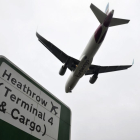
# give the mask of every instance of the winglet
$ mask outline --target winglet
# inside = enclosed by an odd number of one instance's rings
[[[132,64],[133,66],[134,64],[134,58]]]

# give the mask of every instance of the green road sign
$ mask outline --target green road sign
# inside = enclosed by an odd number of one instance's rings
[[[70,109],[54,96],[31,78],[11,62],[6,58],[0,55],[0,139],[5,140],[39,140],[37,139],[46,140],[70,140],[71,117],[71,113]]]

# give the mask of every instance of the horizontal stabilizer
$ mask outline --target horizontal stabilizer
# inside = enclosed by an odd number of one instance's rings
[[[90,7],[93,12],[100,23],[102,24],[107,15],[95,6],[96,5],[91,4]]]
[[[130,20],[122,19],[116,18],[112,18],[111,22],[109,26],[112,27],[110,26],[115,26],[123,24],[127,24]]]

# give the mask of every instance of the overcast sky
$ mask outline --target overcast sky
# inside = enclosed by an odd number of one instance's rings
[[[110,1],[100,0],[95,1],[87,0],[21,0],[0,0],[0,54],[3,55],[9,59],[26,73],[70,107],[72,112],[71,140],[140,140],[140,38],[140,1],[138,0],[112,0]],[[107,35],[101,47],[94,58],[92,63],[98,65],[126,65],[131,64],[133,59],[136,60],[133,67],[123,71],[108,73],[99,75],[95,84],[90,84],[89,81],[90,76],[84,76],[69,95],[65,93],[65,84],[70,74],[69,69],[63,77],[58,74],[61,67],[62,63],[49,52],[38,40],[35,34],[37,31],[48,40],[69,55],[79,60],[79,58],[83,50],[87,44],[90,38],[98,26],[100,24],[89,7],[91,3],[95,4],[100,10],[104,11],[108,1],[110,5],[110,10],[114,9],[114,17],[130,19],[129,24],[109,28]]]

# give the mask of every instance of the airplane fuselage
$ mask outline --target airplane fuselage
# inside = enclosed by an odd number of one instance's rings
[[[36,31],[36,36],[37,36],[39,41],[58,59],[63,63],[59,71],[59,73],[62,77],[64,75],[67,69],[68,69],[72,72],[71,73],[66,83],[65,87],[65,91],[66,93],[71,92],[79,80],[83,75],[92,75],[92,77],[90,77],[89,83],[94,84],[96,81],[100,73],[104,73],[122,70],[126,69],[132,66],[133,65],[111,66],[105,66],[93,65],[91,64],[93,60],[93,59],[100,47],[105,37],[109,27],[125,24],[126,24],[131,20],[116,18],[113,17],[114,11],[113,9],[110,13],[109,10],[109,3],[106,8],[105,13],[103,12],[94,5],[92,4],[91,3],[90,7],[92,11],[100,23],[99,27],[97,28],[95,32],[91,37],[86,47],[81,55],[79,60],[76,59],[68,55],[58,48],[53,44],[44,38],[39,34]]]
[[[86,72],[89,68],[95,55],[100,47],[103,41],[108,29],[110,23],[114,12],[113,9],[107,16],[102,24],[100,24],[98,28],[96,30],[94,34],[93,34],[81,56],[79,60],[80,60],[79,64],[78,65],[74,71],[72,71],[66,83],[65,88],[66,93],[71,92],[72,90],[75,86],[79,80]]]

